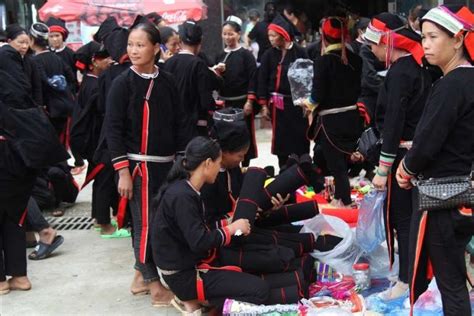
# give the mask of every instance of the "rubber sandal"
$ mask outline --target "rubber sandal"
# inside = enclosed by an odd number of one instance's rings
[[[65,212],[65,211],[61,209],[57,209],[53,211],[52,216],[56,217],[60,217],[64,216]]]
[[[170,304],[174,307],[182,314],[183,314],[187,313],[185,309],[184,310],[184,306],[179,303],[178,302],[174,297],[170,302]]]
[[[0,290],[0,295],[5,295],[9,293],[10,292],[10,288],[9,287],[8,282],[4,282],[8,285],[8,287]]]
[[[27,291],[31,290],[32,287],[31,284],[30,282],[29,287],[24,287],[12,286],[11,282],[11,278],[8,282],[9,284],[9,288],[10,286],[9,290],[12,291]]]
[[[150,290],[149,289],[145,289],[143,290],[139,290],[137,291],[131,290],[129,291],[133,294],[131,295],[137,296],[146,295],[150,294]]]
[[[131,237],[131,233],[128,230],[124,229],[116,229],[114,233],[110,234],[101,234],[101,238],[107,239],[120,238],[126,238]]]
[[[57,235],[53,240],[52,244],[47,244],[40,241],[39,241],[37,246],[35,250],[27,256],[31,260],[40,260],[45,259],[51,255],[53,251],[57,249],[64,241],[64,239],[61,235]]]

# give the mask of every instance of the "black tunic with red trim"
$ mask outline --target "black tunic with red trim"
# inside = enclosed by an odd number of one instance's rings
[[[210,230],[206,225],[204,216],[205,212],[205,208],[199,193],[193,189],[187,180],[178,180],[170,185],[163,194],[160,199],[158,206],[158,210],[152,220],[151,241],[154,259],[159,268],[165,270],[187,270],[194,269],[203,260],[209,256],[209,252],[222,246],[230,243],[231,237],[227,229],[223,228]]]
[[[225,101],[225,107],[230,107],[243,108],[248,98],[255,99],[255,93],[252,91],[254,84],[255,77],[257,69],[256,61],[252,53],[243,47],[242,47],[234,51],[224,51],[216,58],[216,64],[223,62],[226,64],[226,70],[222,76],[223,81],[219,89],[219,94]],[[248,129],[251,136],[249,149],[245,156],[246,159],[252,159],[257,157],[258,153],[255,135],[254,114],[255,110],[253,114],[245,117]],[[225,98],[235,98],[238,97],[243,97],[242,99],[236,100],[225,100]]]
[[[202,59],[189,53],[182,52],[175,55],[165,62],[164,69],[173,75],[177,85],[179,94],[178,95],[176,101],[184,105],[184,113],[189,123],[194,129],[193,133],[189,136],[193,137],[198,135],[198,130],[197,126],[198,120],[202,120],[211,121],[211,117],[209,111],[215,111],[215,101],[212,95],[213,90],[217,89],[215,75],[208,67]]]
[[[205,219],[207,224],[211,227],[221,227],[222,224],[221,220],[226,219],[226,215],[233,210],[235,201],[236,201],[239,195],[243,181],[243,175],[240,167],[239,167],[228,170],[221,170],[218,175],[215,182],[212,184],[205,184],[201,190],[201,195],[206,207],[205,210]]]
[[[291,48],[287,50],[285,57],[282,62],[282,51],[276,48],[272,48],[267,50],[262,57],[260,66],[258,72],[258,79],[257,96],[260,104],[270,104],[272,111],[272,122],[273,128],[272,149],[272,153],[276,155],[288,155],[294,153],[300,155],[309,152],[309,142],[306,137],[306,133],[308,126],[308,121],[303,116],[302,108],[298,106],[294,106],[291,95],[291,91],[287,75],[289,65],[299,58],[307,58],[307,54],[304,49],[293,43]],[[271,101],[272,95],[276,92],[284,96],[284,102],[283,109],[278,109]],[[278,78],[278,67],[281,61],[281,73],[279,86],[277,88]]]
[[[311,94],[311,98],[313,102],[319,104],[314,113],[323,110],[335,109],[353,105],[355,105],[360,94],[360,88],[362,68],[362,61],[360,57],[347,49],[348,66],[341,62],[341,50],[334,50],[329,53],[318,57],[314,61],[314,69],[313,86]],[[339,148],[344,151],[351,152],[355,149],[357,141],[362,131],[362,121],[357,110],[328,115],[314,119],[310,128],[309,133],[310,138],[315,139],[317,135],[322,133],[320,129],[324,126],[325,132],[332,142]]]
[[[401,140],[408,141],[413,140],[417,124],[423,112],[424,107],[431,85],[431,77],[426,69],[417,64],[413,57],[410,55],[398,59],[390,68],[382,87],[379,92],[376,109],[376,127],[383,137],[382,153],[393,158],[396,156],[399,146]]]
[[[152,156],[170,156],[184,149],[189,139],[188,126],[184,117],[182,107],[180,103],[176,86],[170,74],[161,70],[155,79],[145,79],[130,68],[118,76],[113,82],[106,100],[107,104],[106,119],[106,134],[108,147],[115,169],[119,169],[129,165],[127,153],[137,154],[141,153],[143,129],[147,128],[147,150],[144,154]],[[148,102],[149,106],[148,120],[144,122],[144,101],[150,84],[150,80],[154,80],[154,85]]]
[[[425,178],[438,178],[456,176],[465,176],[470,174],[474,157],[474,90],[469,83],[474,81],[474,67],[458,67],[434,83],[427,100],[423,113],[416,129],[412,147],[405,156],[403,166],[407,173]],[[455,262],[459,262],[458,271],[465,271],[464,252],[464,246],[458,254],[460,241],[465,237],[466,244],[474,232],[473,221],[471,215],[461,216],[456,209],[434,211],[422,212],[417,211],[413,213],[411,232],[417,238],[412,238],[410,248],[410,277],[412,302],[426,290],[428,283],[427,279],[428,263],[426,252],[426,230],[436,226],[429,223],[445,223],[441,226],[446,231],[430,232],[435,236],[442,236],[445,245],[453,245],[452,249],[443,245],[436,245]],[[428,242],[433,238],[428,236]]]

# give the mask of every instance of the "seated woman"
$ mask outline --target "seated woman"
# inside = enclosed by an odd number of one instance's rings
[[[165,281],[173,292],[183,303],[187,314],[200,315],[200,303],[208,302],[221,310],[226,297],[257,304],[263,304],[267,299],[269,290],[267,284],[259,277],[244,273],[237,267],[222,267],[217,269],[207,265],[202,265],[202,260],[206,258],[211,250],[230,244],[233,235],[237,233],[246,235],[250,234],[250,225],[248,220],[238,220],[223,228],[212,230],[207,227],[204,220],[204,206],[200,194],[200,190],[205,183],[213,183],[220,169],[222,156],[221,150],[217,142],[203,137],[196,137],[187,145],[184,157],[179,157],[168,175],[167,181],[160,191],[156,202],[157,212],[153,219],[151,238],[154,259]]]

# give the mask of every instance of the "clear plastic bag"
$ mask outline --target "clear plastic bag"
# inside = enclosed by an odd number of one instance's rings
[[[383,212],[384,202],[386,195],[386,191],[373,190],[367,194],[366,194],[359,208],[358,221],[356,231],[356,239],[357,243],[366,253],[370,253],[376,249],[385,239],[385,232],[383,218]]]
[[[414,305],[414,316],[434,316],[443,315],[442,303],[440,291],[437,287],[436,280],[433,278],[429,285],[427,290],[418,298]]]
[[[305,223],[302,232],[312,232],[316,237],[323,234],[329,234],[338,236],[344,239],[333,249],[325,252],[316,250],[311,253],[312,256],[322,262],[327,264],[341,273],[345,275],[351,275],[352,271],[352,266],[360,252],[360,250],[354,242],[354,234],[346,222],[336,217],[323,215],[318,215]]]
[[[303,103],[303,101],[310,97],[313,83],[313,61],[309,59],[304,59],[300,58],[290,65],[288,72],[288,82],[289,80],[294,105],[301,106]]]

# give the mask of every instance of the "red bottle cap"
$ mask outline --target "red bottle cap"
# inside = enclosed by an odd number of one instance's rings
[[[354,270],[369,270],[369,264],[367,263],[356,263],[358,264],[354,264],[353,267]]]

